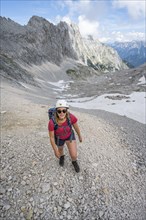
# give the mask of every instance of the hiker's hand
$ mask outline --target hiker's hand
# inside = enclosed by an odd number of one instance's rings
[[[54,149],[55,156],[58,158],[60,158],[60,154],[57,148],[55,151]]]
[[[80,136],[78,137],[80,142],[82,142],[82,136]]]

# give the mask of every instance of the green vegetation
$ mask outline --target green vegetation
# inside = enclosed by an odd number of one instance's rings
[[[81,79],[81,75],[79,71],[77,70],[71,69],[69,69],[65,72],[69,75],[68,76],[72,77],[70,78],[76,80],[77,79]]]
[[[72,75],[76,75],[76,71],[72,69],[68,69],[66,72],[67,74],[71,76]]]
[[[112,71],[113,69],[113,67],[108,65],[103,65],[105,64],[98,63],[95,65],[92,63],[90,59],[87,59],[87,63],[89,67],[93,68],[94,70],[107,71],[105,70]]]
[[[92,69],[98,70],[98,68],[96,68],[96,66],[92,63],[90,59],[87,59],[87,64],[88,66],[94,68]]]

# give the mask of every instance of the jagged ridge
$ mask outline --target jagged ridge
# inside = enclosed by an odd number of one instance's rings
[[[1,54],[11,59],[19,65],[30,65],[32,64],[39,65],[47,61],[52,62],[58,65],[66,58],[71,58],[79,61],[95,69],[99,69],[103,71],[113,71],[127,68],[127,66],[123,63],[121,59],[115,51],[111,48],[102,44],[98,41],[94,41],[91,37],[88,39],[82,39],[79,30],[77,26],[72,24],[70,25],[64,22],[60,22],[57,26],[51,23],[45,19],[37,16],[33,16],[29,21],[27,25],[22,26],[9,19],[4,18],[0,16],[1,28],[1,34],[0,38],[1,44]]]

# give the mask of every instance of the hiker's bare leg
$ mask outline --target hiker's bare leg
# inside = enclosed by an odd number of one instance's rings
[[[64,155],[64,150],[63,152],[64,146],[65,145],[58,147],[58,150],[60,154],[60,156]]]
[[[68,141],[66,141],[66,144],[68,148],[70,156],[71,156],[72,161],[78,160],[77,159],[77,147],[76,140],[72,140],[72,142]]]

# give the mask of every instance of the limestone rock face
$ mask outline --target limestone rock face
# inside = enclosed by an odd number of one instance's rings
[[[79,60],[83,62],[87,65],[99,70],[106,71],[113,71],[122,69],[126,69],[127,67],[123,62],[116,51],[112,48],[108,46],[101,43],[100,41],[96,40],[93,39],[92,36],[88,36],[88,39],[82,39],[78,28],[77,25],[71,24],[69,27],[70,38],[72,41],[72,43],[73,47],[77,54]]]
[[[2,54],[7,54],[10,58],[17,59],[17,61],[23,62],[28,64],[32,63],[38,65],[43,62],[48,61],[54,62],[54,63],[58,64],[62,61],[65,56],[75,58],[74,51],[73,51],[70,43],[66,24],[61,23],[57,26],[52,24],[45,19],[34,16],[30,20],[26,26],[22,26],[17,24],[9,19],[1,18],[1,50]]]
[[[59,65],[64,59],[69,58],[82,62],[84,64],[99,70],[106,71],[113,71],[127,68],[115,50],[109,47],[104,45],[98,41],[93,40],[92,35],[87,39],[82,38],[77,25],[71,24],[70,25],[64,22],[60,22],[57,26],[51,23],[45,19],[37,16],[33,16],[29,21],[27,25],[22,26],[9,19],[4,18],[0,16],[1,30],[1,34],[0,38],[1,46],[1,59],[8,60],[10,64],[10,59],[12,60],[13,66],[15,61],[19,66],[20,64],[27,65],[33,65],[31,64],[39,65],[43,63],[48,61]]]

